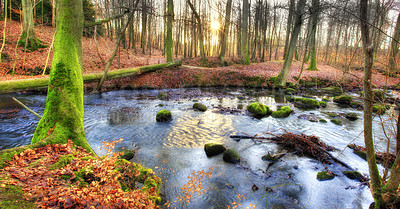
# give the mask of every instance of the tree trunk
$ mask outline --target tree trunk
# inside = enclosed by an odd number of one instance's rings
[[[221,36],[222,43],[221,44],[221,49],[219,57],[223,65],[226,65],[225,57],[226,49],[226,45],[227,39],[229,32],[229,28],[230,24],[231,14],[232,0],[228,0],[227,3],[226,7],[225,22],[223,31],[221,34],[222,38]]]
[[[286,30],[286,37],[285,41],[284,54],[283,59],[286,59],[287,54],[287,50],[289,46],[289,41],[290,35],[292,31],[293,26],[292,24],[294,16],[293,14],[295,11],[295,0],[290,0],[289,5],[289,10],[287,23]]]
[[[145,54],[146,42],[147,23],[147,9],[146,0],[142,0],[142,22],[141,39],[141,43],[142,53]]]
[[[171,62],[173,60],[172,49],[173,45],[172,34],[173,25],[174,17],[174,9],[173,0],[168,0],[167,19],[167,33],[166,44],[166,48],[167,62]]]
[[[400,13],[399,13],[396,24],[395,28],[391,42],[390,52],[389,57],[387,71],[389,76],[394,76],[397,74],[396,57],[398,53],[399,49],[399,43],[398,43],[400,40]]]
[[[295,24],[292,32],[290,40],[290,44],[287,49],[287,55],[285,59],[284,64],[279,75],[277,77],[275,81],[275,85],[280,86],[285,86],[289,75],[292,62],[294,55],[296,50],[298,37],[300,33],[301,29],[303,12],[304,12],[304,8],[306,3],[306,0],[299,0],[297,7]]]
[[[50,0],[50,2],[52,6],[52,26],[55,27],[56,27],[56,0]]]
[[[91,148],[86,139],[83,124],[84,109],[83,102],[82,56],[83,9],[82,1],[76,0],[57,0],[57,27],[54,44],[54,52],[45,110],[43,116],[38,125],[32,139],[32,144],[45,140],[51,143],[67,143],[68,139],[72,140],[76,146],[80,146],[89,151],[92,152]]]
[[[364,139],[369,170],[371,181],[371,190],[373,197],[375,201],[375,208],[382,208],[384,203],[383,203],[381,187],[381,179],[378,168],[376,162],[372,132],[372,111],[373,99],[371,82],[372,76],[373,57],[374,55],[373,50],[373,46],[372,42],[370,38],[370,31],[368,21],[368,0],[360,0],[360,21],[361,31],[363,46],[365,57],[365,65],[363,82],[364,94]]]
[[[242,31],[241,40],[241,59],[243,64],[248,65],[250,64],[249,52],[249,48],[248,29],[249,9],[249,5],[248,0],[243,0],[243,12],[242,16],[241,33]]]
[[[43,46],[38,38],[36,37],[34,29],[33,9],[33,5],[32,0],[22,0],[23,16],[22,27],[22,31],[20,39],[18,43],[18,46],[26,47],[28,49],[32,51],[36,50],[38,48],[42,48]]]
[[[204,35],[202,29],[201,19],[199,15],[196,11],[193,5],[190,1],[191,0],[187,0],[188,3],[194,15],[197,22],[197,27],[199,39],[200,48],[200,52],[201,60],[203,63],[207,61],[204,46]],[[196,46],[195,49],[196,51]]]
[[[320,5],[319,0],[312,0],[311,17],[312,15],[311,23],[310,42],[310,50],[311,48],[310,55],[310,64],[309,68],[306,69],[309,70],[314,71],[318,70],[317,67],[317,58],[316,53],[317,55],[316,48],[316,39],[317,25],[320,7]]]

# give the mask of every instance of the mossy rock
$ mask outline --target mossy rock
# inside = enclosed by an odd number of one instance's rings
[[[272,117],[277,118],[284,118],[288,117],[291,113],[292,111],[289,106],[284,106],[282,107],[277,111],[272,112]]]
[[[340,87],[330,86],[331,87],[322,88],[321,90],[324,92],[334,94],[342,94],[343,92],[341,88]]]
[[[170,120],[171,120],[172,116],[171,112],[167,110],[161,110],[157,113],[156,117],[156,121],[159,122],[166,122]]]
[[[257,116],[258,118],[266,116],[272,113],[269,107],[264,105],[264,104],[258,102],[254,102],[248,106],[248,110],[249,112],[254,114],[256,118]]]
[[[372,90],[373,98],[374,102],[384,102],[386,98],[387,94],[386,95],[385,91],[380,90],[376,89],[374,90]]]
[[[157,98],[161,100],[166,100],[168,97],[168,95],[164,93],[159,93],[161,94],[158,94]]]
[[[345,118],[346,118],[351,121],[354,121],[358,119],[358,115],[355,113],[347,113],[345,114]]]
[[[72,154],[67,154],[69,155],[64,155],[60,157],[58,161],[49,167],[49,170],[54,170],[62,168],[66,166],[72,162],[75,158]]]
[[[320,107],[326,108],[327,106],[327,102],[325,101],[320,101],[319,103]]]
[[[294,98],[294,105],[299,108],[304,109],[315,109],[320,107],[320,104],[318,100],[309,98]]]
[[[373,112],[378,114],[380,115],[385,114],[386,110],[386,107],[383,105],[375,105],[377,106],[373,106]]]
[[[341,126],[342,125],[342,121],[338,119],[331,119],[331,122],[337,125]]]
[[[295,98],[294,97],[286,96],[286,100],[289,102],[294,102]]]
[[[207,110],[207,107],[204,105],[200,103],[195,103],[193,106],[193,108],[198,110],[204,112]]]
[[[224,152],[226,149],[224,145],[216,143],[208,143],[204,145],[204,149],[206,153],[207,156],[209,157],[217,155]]]
[[[296,90],[292,88],[286,88],[284,91],[285,94],[292,94],[296,92]]]
[[[318,180],[320,181],[324,181],[333,179],[336,176],[333,173],[324,171],[320,171],[322,172],[318,172],[317,177]]]
[[[322,123],[327,123],[327,120],[323,119],[319,119],[319,122]]]
[[[350,104],[351,107],[356,108],[361,106],[359,102],[356,101],[352,101]]]
[[[356,171],[343,171],[342,173],[347,177],[350,179],[353,179],[360,180],[364,177],[363,176],[360,172]]]
[[[282,155],[275,155],[268,152],[268,154],[263,156],[262,155],[262,160],[267,161],[271,161],[275,162],[279,160]]]
[[[235,164],[240,162],[240,158],[239,154],[233,149],[232,148],[225,150],[223,153],[223,160],[230,163],[235,163]]]
[[[353,99],[353,97],[349,95],[343,95],[335,97],[333,101],[340,104],[350,105]]]
[[[329,116],[329,117],[334,118],[339,116],[339,114],[334,112],[325,112],[323,113]]]
[[[135,152],[133,150],[129,149],[124,149],[118,152],[119,153],[124,153],[120,155],[119,158],[120,159],[124,159],[129,161],[130,160],[134,157]]]

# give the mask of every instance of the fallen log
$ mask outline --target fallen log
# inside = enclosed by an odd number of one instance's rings
[[[25,79],[21,80],[1,81],[0,84],[0,94],[16,92],[23,91],[35,90],[40,89],[47,88],[49,82],[49,78],[38,78],[36,79]],[[177,61],[154,65],[145,66],[137,67],[138,68],[121,69],[108,72],[106,80],[110,80],[138,75],[145,73],[156,71],[161,69],[181,66],[182,62],[179,60]],[[103,76],[103,72],[98,73],[84,74],[83,77],[84,83],[99,82]]]

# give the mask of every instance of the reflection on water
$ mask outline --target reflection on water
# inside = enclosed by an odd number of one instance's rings
[[[264,161],[260,158],[269,152],[278,153],[287,153],[279,146],[272,143],[257,144],[250,140],[233,141],[228,137],[232,134],[258,134],[268,131],[277,130],[318,136],[324,142],[341,150],[352,141],[357,144],[363,145],[362,132],[363,128],[362,119],[352,121],[344,120],[342,127],[330,123],[313,123],[297,117],[302,114],[310,114],[329,121],[330,118],[319,110],[302,111],[286,103],[285,95],[266,92],[261,90],[249,91],[238,89],[174,89],[169,91],[171,101],[159,101],[156,96],[162,91],[152,90],[118,91],[85,96],[85,117],[84,121],[87,139],[95,152],[101,155],[106,153],[100,149],[102,142],[123,138],[122,143],[115,149],[130,148],[134,145],[139,148],[138,161],[149,167],[153,168],[164,181],[163,194],[173,207],[181,207],[181,203],[175,202],[177,196],[182,196],[181,187],[187,183],[192,171],[208,171],[210,167],[214,168],[212,177],[203,179],[203,189],[209,188],[205,194],[194,195],[188,208],[225,208],[235,202],[241,202],[244,207],[254,204],[259,208],[367,208],[372,201],[368,188],[360,186],[358,182],[348,179],[341,174],[342,168],[335,164],[328,167],[339,175],[334,180],[321,182],[315,179],[317,172],[322,171],[326,166],[314,160],[289,153],[278,162],[274,163]],[[21,109],[14,115],[0,119],[0,147],[4,149],[29,143],[37,123],[37,118],[14,104],[11,100],[11,96],[15,96],[24,103],[40,114],[44,111],[45,96],[37,95],[1,95],[0,106],[3,110]],[[263,103],[276,110],[276,106],[284,104],[292,107],[296,114],[284,119],[267,118],[257,119],[241,115],[224,115],[213,112],[217,106],[241,109],[246,109],[247,105],[256,101]],[[226,164],[220,155],[209,158],[204,154],[203,145],[209,142],[223,143],[226,147],[237,149],[242,159],[240,165]],[[364,173],[368,173],[367,163],[347,149],[338,158]],[[379,117],[374,119],[374,135],[377,140],[377,149],[383,151],[387,140],[382,132]],[[173,120],[167,123],[156,123],[155,114],[162,108],[172,111]],[[328,107],[322,110],[326,112],[354,112],[362,118],[362,111],[349,108],[338,108],[334,103],[328,103]],[[205,113],[193,110],[193,95],[202,95],[195,99],[209,107]],[[394,121],[385,121],[384,125],[394,126]],[[332,155],[339,156],[339,151],[334,151]],[[383,121],[389,119],[385,114]],[[395,148],[393,139],[391,143]],[[251,95],[263,95],[255,97]]]

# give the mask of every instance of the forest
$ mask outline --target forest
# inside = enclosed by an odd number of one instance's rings
[[[399,52],[400,42],[400,0],[113,0],[0,0],[0,204],[2,208],[400,208],[400,92]]]

